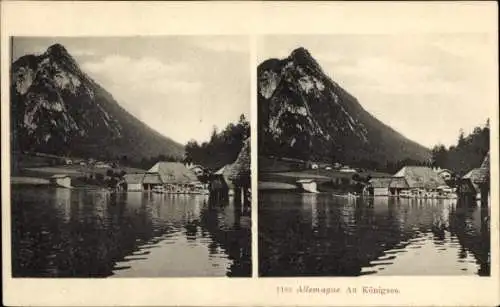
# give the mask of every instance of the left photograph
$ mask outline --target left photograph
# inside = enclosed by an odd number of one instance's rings
[[[156,37],[11,37],[10,135],[11,189],[11,253],[12,277],[250,277],[252,269],[251,227],[250,102],[250,46],[248,36],[160,36]]]

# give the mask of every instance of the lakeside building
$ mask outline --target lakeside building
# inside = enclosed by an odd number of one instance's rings
[[[178,193],[189,193],[200,187],[200,183],[196,175],[183,164],[179,162],[158,162],[145,173],[127,174],[124,177],[124,181],[127,191],[151,191],[157,187],[164,187],[167,192]]]
[[[56,174],[52,176],[51,175],[50,182],[53,184],[59,187],[71,188],[71,178],[69,175],[63,174]]]
[[[373,178],[369,180],[368,193],[369,194],[375,196],[387,196],[391,193],[389,193],[389,188],[390,184],[393,179],[392,177],[381,177],[379,178]]]
[[[489,152],[488,152],[483,161],[480,167],[471,170],[465,175],[461,178],[458,184],[458,191],[461,197],[470,198],[480,200],[484,203],[488,202],[490,194],[490,186]]]
[[[446,181],[448,181],[452,179],[454,174],[451,170],[447,169],[443,169],[439,167],[435,168],[432,169],[442,178]]]
[[[448,186],[443,178],[439,174],[429,167],[417,166],[405,166],[394,175],[390,177],[371,178],[364,192],[374,196],[393,196],[427,198],[449,197],[452,193],[452,189]]]
[[[124,178],[123,183],[125,183],[127,192],[128,191],[142,191],[143,189],[142,183],[144,176],[143,172],[138,174],[128,174],[124,175],[123,180]]]
[[[355,173],[357,172],[356,169],[350,167],[346,165],[344,166],[342,166],[339,170],[340,172],[351,173]]]
[[[203,166],[199,165],[195,165],[191,164],[192,165],[186,165],[186,167],[190,170],[198,177],[200,177],[206,174],[207,172]]]
[[[216,191],[224,196],[229,196],[234,195],[234,190],[235,186],[230,177],[232,170],[232,163],[224,166],[217,171],[212,175],[210,187],[211,191]]]
[[[250,190],[251,182],[250,151],[250,140],[249,138],[244,141],[243,146],[234,163],[224,166],[211,176],[210,185],[210,189],[209,187],[211,198],[214,200],[224,199],[228,197],[231,190],[234,191],[235,204],[239,206],[242,205],[249,208],[250,203],[251,189]]]
[[[318,193],[317,187],[317,183],[312,179],[302,179],[296,181],[297,187],[302,191],[304,191],[310,193]]]
[[[389,191],[391,195],[395,195],[398,196],[405,193],[402,191],[409,191],[410,187],[408,183],[404,177],[393,177],[389,185]]]

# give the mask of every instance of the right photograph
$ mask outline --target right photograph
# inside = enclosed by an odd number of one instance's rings
[[[296,36],[284,35],[263,36],[257,40],[258,150],[258,245],[259,277],[390,275],[395,276],[440,276],[461,275],[490,276],[490,138],[489,115],[494,114],[497,101],[495,36],[478,33],[443,34],[339,35]]]

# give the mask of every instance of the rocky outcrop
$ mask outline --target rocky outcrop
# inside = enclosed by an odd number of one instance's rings
[[[418,144],[407,139],[375,118],[362,108],[356,98],[351,95],[325,74],[321,67],[305,48],[297,48],[285,59],[269,59],[258,66],[258,110],[259,154],[284,156],[305,159],[323,159],[347,162],[364,159],[377,161],[382,163],[409,158],[419,160],[431,158],[429,150]]]
[[[62,154],[72,154],[97,157],[114,157],[126,155],[130,158],[137,158],[155,156],[161,153],[176,156],[183,156],[183,147],[149,128],[122,108],[109,93],[82,71],[75,60],[62,45],[56,44],[48,48],[46,52],[38,56],[28,55],[21,57],[12,64],[11,73],[11,131],[12,147],[17,150],[23,150]]]

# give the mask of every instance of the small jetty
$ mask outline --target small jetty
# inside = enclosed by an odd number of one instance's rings
[[[349,192],[344,194],[332,193],[333,196],[349,199],[356,199],[361,197],[360,195],[356,193],[351,193]]]
[[[72,188],[71,183],[71,178],[69,175],[61,174],[54,174],[50,179],[50,183],[58,187],[71,188]]]
[[[32,177],[21,176],[17,177],[11,177],[11,185],[20,185],[41,186],[53,186],[67,188],[72,188],[71,183],[71,178],[69,175],[61,174],[56,174],[48,178]]]
[[[297,187],[302,191],[310,193],[319,193],[319,191],[317,189],[317,184],[314,180],[310,179],[302,179],[296,181]]]

